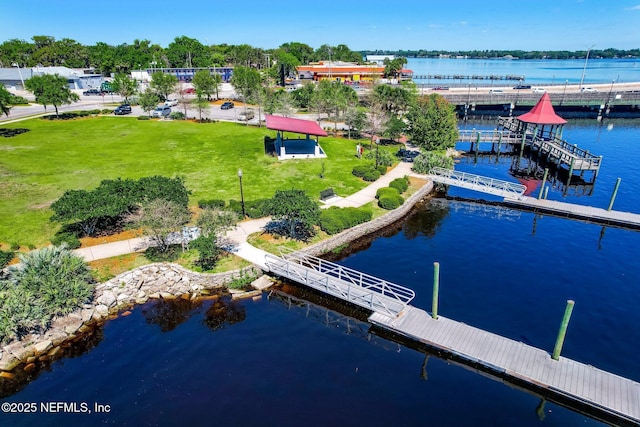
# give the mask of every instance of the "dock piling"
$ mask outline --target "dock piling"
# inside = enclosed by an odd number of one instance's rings
[[[612,210],[615,199],[617,195],[617,193],[621,180],[621,178],[617,178],[616,182],[607,210],[610,211]]]
[[[559,356],[562,349],[568,325],[573,309],[575,302],[572,300],[568,300],[567,304],[558,335],[552,356],[552,360],[559,360]]]
[[[437,312],[438,312],[439,285],[439,262],[434,262],[434,279],[433,290],[432,313],[432,318],[437,320],[438,316]]]
[[[540,200],[542,197],[546,182],[549,170],[550,169],[546,168],[544,170],[543,178],[538,196],[538,200]]]

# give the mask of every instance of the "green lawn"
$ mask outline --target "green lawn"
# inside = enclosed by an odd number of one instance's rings
[[[338,195],[349,195],[367,184],[351,174],[353,166],[364,161],[354,157],[356,141],[336,138],[320,138],[320,143],[327,154],[328,159],[280,161],[264,155],[263,142],[265,135],[275,136],[275,131],[230,123],[200,124],[182,121],[141,121],[131,117],[99,117],[57,122],[39,119],[33,119],[2,126],[8,128],[26,128],[31,131],[9,138],[0,138],[0,244],[46,245],[60,225],[48,221],[52,213],[48,206],[69,189],[93,189],[104,179],[133,178],[155,175],[183,176],[188,189],[192,191],[191,204],[195,205],[199,199],[240,199],[237,169],[242,169],[245,200],[271,197],[277,189],[304,189],[312,197],[318,200],[320,191],[332,187]],[[324,163],[324,178],[319,178]]]

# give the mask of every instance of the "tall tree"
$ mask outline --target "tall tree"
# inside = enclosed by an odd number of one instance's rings
[[[314,227],[318,222],[320,218],[320,209],[316,203],[310,199],[304,191],[292,189],[290,190],[278,190],[269,203],[269,211],[271,212],[273,220],[283,222],[286,226],[283,230],[285,234],[292,238],[302,240],[307,240],[315,234]]]
[[[141,93],[138,99],[138,102],[142,109],[150,115],[150,112],[155,109],[159,102],[159,98],[155,92],[151,88],[147,88]]]
[[[125,102],[128,102],[128,98],[133,95],[137,92],[137,81],[125,74],[120,73],[115,76],[111,84],[112,90],[120,95],[125,98]]]
[[[152,79],[150,83],[150,86],[161,99],[167,99],[171,93],[175,92],[178,82],[178,78],[174,75],[159,71],[152,74]]]
[[[249,102],[256,102],[261,109],[263,96],[262,91],[262,85],[260,73],[254,69],[240,66],[235,68],[231,79],[231,83],[239,94],[240,93],[245,104]],[[258,114],[258,122],[260,125],[260,111]],[[248,120],[246,122],[248,126]]]
[[[396,79],[400,77],[402,68],[407,64],[407,59],[404,57],[396,57],[392,59],[385,58],[383,62],[385,66],[384,71],[384,76],[388,78],[392,77]]]
[[[53,105],[57,116],[59,115],[58,109],[59,105],[68,104],[79,100],[79,96],[71,91],[68,86],[67,79],[59,75],[46,74],[41,76],[35,76],[25,81],[25,87],[35,95],[37,102],[45,107],[49,104]]]
[[[0,85],[0,114],[4,114],[8,117],[10,112],[11,106],[11,93],[3,86],[5,85]]]
[[[138,227],[142,228],[145,234],[150,236],[162,252],[166,251],[170,245],[169,235],[173,232],[179,231],[180,227],[185,224],[190,220],[191,215],[188,208],[172,201],[161,199],[157,199],[144,203],[137,212],[127,218]]]
[[[208,70],[198,70],[195,74],[192,80],[193,86],[196,92],[206,96],[207,100],[210,100],[214,92],[217,92],[217,86],[214,78]],[[216,73],[216,77],[217,75],[220,79],[220,75]]]
[[[435,150],[441,150],[453,147],[458,137],[457,122],[455,111],[455,107],[439,94],[431,94],[428,96],[419,97],[417,102],[411,107],[405,116],[408,122],[407,131],[415,144],[428,151]]]
[[[184,36],[176,37],[168,46],[165,52],[171,67],[177,68],[188,67],[206,67],[210,65],[210,59],[208,53],[208,49],[197,40]]]

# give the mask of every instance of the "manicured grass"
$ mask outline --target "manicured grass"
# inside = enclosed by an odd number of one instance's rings
[[[99,117],[62,121],[33,119],[3,126],[9,128],[27,128],[31,131],[9,138],[1,138],[0,146],[0,243],[41,246],[47,244],[60,225],[49,221],[52,211],[47,207],[69,189],[93,189],[104,179],[135,178],[154,175],[184,176],[186,187],[192,191],[190,202],[194,206],[199,199],[240,199],[238,169],[242,169],[245,200],[271,197],[277,189],[304,189],[313,199],[319,199],[319,192],[332,186],[338,195],[349,195],[364,187],[366,183],[350,174],[353,166],[364,161],[354,157],[357,141],[338,138],[320,138],[320,143],[327,154],[327,159],[279,161],[275,158],[264,155],[264,135],[275,136],[275,131],[231,123],[200,124],[186,121],[140,121],[133,117]],[[324,178],[319,178],[324,164]]]

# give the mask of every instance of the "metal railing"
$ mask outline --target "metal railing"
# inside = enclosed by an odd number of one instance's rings
[[[393,317],[397,316],[415,296],[414,291],[410,289],[358,271],[300,252],[293,252],[280,257],[269,254],[264,258],[269,271],[315,289],[376,312]]]
[[[521,198],[526,190],[526,186],[520,184],[463,172],[456,171],[452,169],[434,167],[429,172],[430,178],[434,181],[449,185],[452,185],[486,193],[506,197],[512,197]]]

